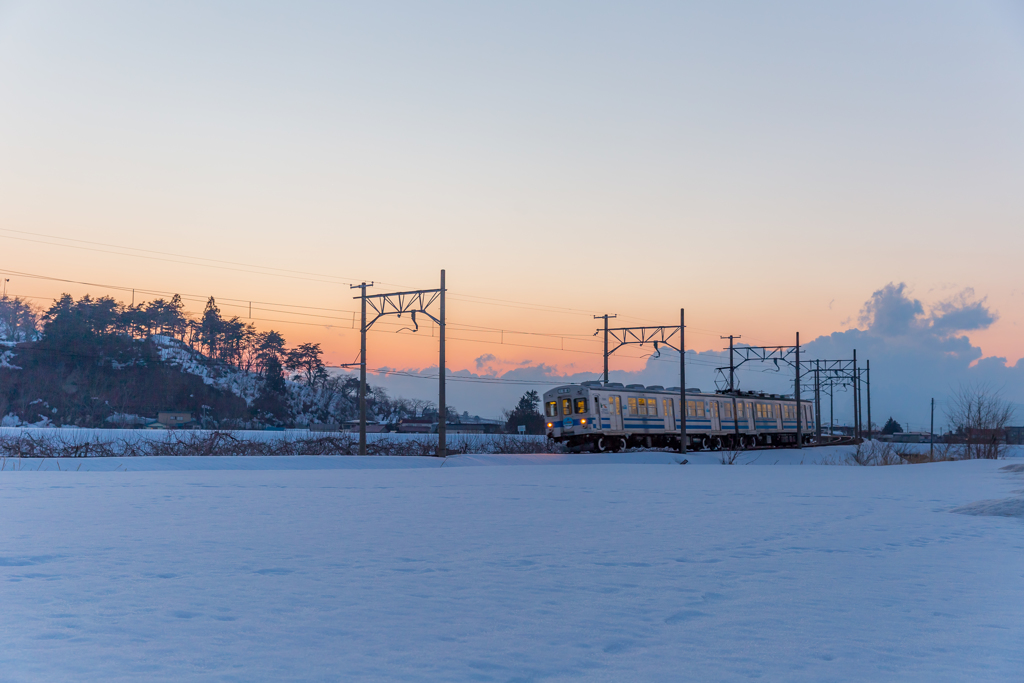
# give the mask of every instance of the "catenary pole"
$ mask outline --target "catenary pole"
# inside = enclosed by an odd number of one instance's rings
[[[443,268],[440,272],[440,294],[439,303],[440,313],[439,336],[439,413],[438,436],[438,450],[437,455],[445,458],[447,454],[446,441],[446,422],[447,412],[445,386],[446,365],[445,352],[445,330],[446,326],[445,311],[445,271]]]
[[[854,418],[853,435],[855,438],[859,437],[859,415],[858,394],[859,384],[858,380],[859,376],[859,372],[857,364],[856,349],[853,349],[853,369],[854,371],[852,381]]]
[[[734,335],[729,335],[728,338],[730,343],[729,350],[729,391],[732,395],[732,405],[734,429],[734,445],[739,448],[740,440],[738,417],[738,405],[735,392],[734,340],[742,337]],[[721,336],[721,340],[727,337]]]
[[[603,373],[605,386],[609,383],[609,359],[608,344],[609,332],[608,321],[617,317],[617,314],[613,315],[606,314],[601,316],[592,316],[596,319],[604,319],[604,349],[603,354],[604,362]]]
[[[829,388],[830,408],[830,412],[829,435],[832,436],[834,435],[834,428],[835,424],[834,417],[834,381],[830,379]]]
[[[680,310],[680,408],[679,412],[680,426],[680,451],[683,455],[687,453],[687,445],[686,426],[687,422],[686,403],[685,357],[685,350],[686,350],[684,333],[685,327],[685,311],[682,307]]]
[[[366,340],[367,329],[366,308],[366,292],[367,284],[364,280],[360,285],[353,285],[349,288],[358,288],[362,291],[360,295],[361,307],[360,350],[360,381],[358,398],[359,406],[359,438],[358,455],[366,455],[366,385],[367,375],[366,352],[367,347]]]
[[[931,408],[930,431],[930,440],[929,459],[934,461],[934,411],[935,401],[933,397],[931,400]]]
[[[820,361],[815,360],[815,394],[814,398],[815,406],[815,429],[816,441],[820,444],[822,435],[821,420],[821,403],[820,380]]]
[[[866,383],[867,405],[867,430],[868,438],[871,438],[872,431],[871,408],[871,392],[870,388],[871,384],[870,379],[870,362],[869,358],[866,362]]]
[[[797,448],[802,448],[803,437],[802,436],[802,413],[801,390],[800,383],[801,379],[800,374],[800,337],[799,332],[796,332],[795,359],[795,379],[794,394],[796,401],[796,417],[797,425],[796,430]]]

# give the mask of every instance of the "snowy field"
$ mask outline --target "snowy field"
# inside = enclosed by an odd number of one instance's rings
[[[1013,681],[1024,671],[1024,472],[1004,471],[1021,459],[881,467],[727,467],[702,454],[681,467],[668,452],[612,455],[464,456],[446,459],[405,457],[115,458],[59,460],[7,459],[0,477],[0,681],[68,680],[330,681],[371,680],[520,681],[534,680]],[[808,451],[771,452],[778,464],[806,463]]]

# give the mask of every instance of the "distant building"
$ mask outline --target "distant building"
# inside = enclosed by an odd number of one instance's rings
[[[1019,445],[1024,444],[1024,426],[1012,426],[1008,427],[1005,427],[1005,435],[1006,443],[1010,445]]]
[[[157,422],[168,428],[182,428],[193,423],[192,413],[188,412],[172,411],[160,411],[157,416]]]
[[[446,432],[450,434],[495,434],[504,432],[504,424],[494,421],[482,421],[480,422],[468,422],[446,423]],[[432,431],[437,432],[436,424]]]
[[[373,421],[367,421],[366,428],[366,433],[383,433],[388,431],[388,425]],[[343,431],[350,432],[359,432],[359,420],[348,420],[343,425]]]
[[[403,418],[398,421],[396,431],[400,433],[427,433],[436,432],[436,423],[431,417],[421,417],[419,418]]]
[[[337,423],[312,423],[307,426],[311,432],[336,432],[341,431],[341,425]]]

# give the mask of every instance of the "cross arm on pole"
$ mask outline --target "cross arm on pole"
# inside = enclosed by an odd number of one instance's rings
[[[383,316],[390,315],[400,316],[407,313],[411,315],[415,323],[415,313],[420,313],[426,316],[436,324],[441,325],[440,318],[431,313],[429,309],[434,304],[439,301],[441,294],[441,289],[430,289],[369,295],[365,301],[375,314],[373,318],[366,323],[367,330]]]
[[[651,327],[615,328],[608,330],[609,337],[617,344],[612,348],[608,348],[608,356],[623,346],[632,344],[641,345],[648,344],[661,345],[678,351],[679,343],[676,337],[679,332],[679,326],[659,326]]]

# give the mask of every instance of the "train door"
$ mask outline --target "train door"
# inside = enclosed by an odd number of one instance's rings
[[[773,407],[777,424],[777,428],[780,432],[783,430],[782,405],[780,404],[774,404]]]
[[[745,428],[749,430],[753,430],[757,427],[754,421],[754,404],[749,401],[745,402],[746,410],[746,424]]]
[[[620,431],[623,429],[622,424],[621,399],[619,395],[608,396],[608,404],[610,415],[610,431]]]
[[[712,400],[710,403],[710,413],[711,431],[720,431],[720,421],[719,402]]]
[[[674,405],[674,399],[668,398],[662,399],[665,430],[668,432],[672,432],[676,431],[676,427]]]

